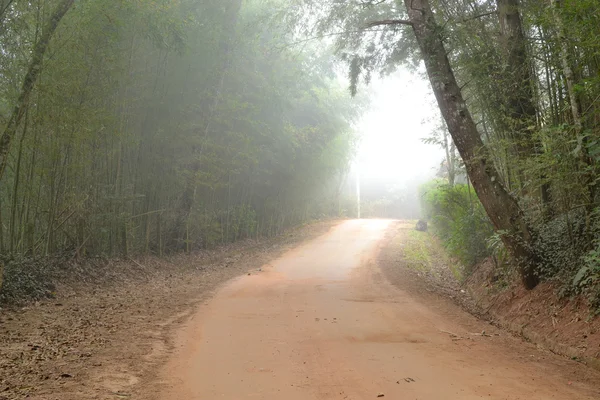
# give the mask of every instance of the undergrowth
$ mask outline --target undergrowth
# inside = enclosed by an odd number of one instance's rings
[[[492,251],[486,242],[494,234],[493,229],[482,206],[473,190],[466,185],[462,184],[451,186],[436,180],[424,185],[420,189],[420,196],[422,203],[423,214],[431,223],[433,231],[440,239],[451,256],[457,258],[466,268],[465,274],[468,274],[473,266],[485,258],[492,255]]]
[[[428,249],[427,234],[424,232],[420,232],[412,229],[409,233],[404,249],[404,256],[409,267],[418,271],[425,272],[429,270],[431,266],[431,258]]]
[[[52,277],[56,275],[55,269],[63,260],[55,257],[51,258],[48,257],[40,258],[21,257],[23,258],[6,258],[0,260],[4,265],[4,270],[2,287],[0,291],[0,304],[11,305],[15,305],[20,304],[26,301],[39,300],[53,296],[55,288]]]
[[[446,266],[451,272],[454,279],[459,283],[463,277],[463,266],[439,250],[439,245],[435,238],[429,232],[423,232],[411,229],[405,238],[402,238],[403,259],[407,267],[419,272],[429,274],[434,276],[440,279],[440,265]]]
[[[495,233],[486,213],[472,188],[464,184],[449,185],[441,180],[435,180],[423,185],[420,189],[423,216],[430,221],[433,233],[439,238],[450,255],[457,258],[466,267],[464,272],[467,277],[476,264],[489,257],[493,258],[496,268],[493,279],[495,285],[506,287],[515,279],[515,267],[511,262],[498,233]],[[565,297],[583,295],[595,311],[600,313],[600,209],[595,210],[590,219],[581,207],[566,213],[532,223],[535,228],[536,238],[534,245],[540,260],[537,266],[537,273],[543,280],[555,282],[559,290],[559,295]]]

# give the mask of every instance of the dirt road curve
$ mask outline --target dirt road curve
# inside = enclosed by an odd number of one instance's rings
[[[459,311],[448,314],[444,308],[420,302],[388,283],[372,260],[390,222],[371,220],[344,222],[325,235],[286,254],[254,274],[236,279],[220,291],[188,324],[177,339],[178,349],[152,390],[159,400],[274,399],[280,400],[345,399],[355,400],[378,398],[403,400],[502,399],[600,399],[600,391],[586,380],[577,380],[556,365],[564,362],[544,353],[546,361],[540,361],[540,353],[532,346],[513,339],[473,335],[473,319]],[[485,329],[491,328],[482,322],[474,322]]]

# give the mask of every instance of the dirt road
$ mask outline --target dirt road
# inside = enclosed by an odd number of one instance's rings
[[[233,280],[197,312],[177,337],[177,350],[145,397],[163,400],[248,399],[306,400],[315,399],[370,399],[374,398],[434,400],[473,399],[600,399],[598,375],[583,366],[551,355],[480,322],[451,305],[428,304],[385,280],[374,260],[377,249],[384,237],[389,221],[346,221],[323,236],[287,253],[255,273]]]

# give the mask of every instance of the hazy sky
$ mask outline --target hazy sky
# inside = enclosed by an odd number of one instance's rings
[[[435,145],[424,144],[421,139],[430,135],[439,115],[428,82],[420,76],[401,68],[398,72],[388,77],[374,79],[370,85],[372,103],[370,112],[365,113],[359,125],[362,138],[358,156],[362,179],[401,183],[417,178],[425,180],[433,175],[443,158],[443,151]]]

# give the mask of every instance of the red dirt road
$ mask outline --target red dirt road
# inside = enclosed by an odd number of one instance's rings
[[[584,367],[548,354],[490,327],[451,305],[444,306],[419,300],[385,280],[374,260],[390,222],[378,220],[345,221],[325,235],[291,251],[256,273],[233,280],[199,311],[179,333],[176,352],[160,374],[161,379],[149,387],[148,397],[163,400],[229,400],[262,399],[268,400],[359,399],[433,400],[508,399],[600,399],[600,376]],[[487,329],[492,336],[473,334]]]

